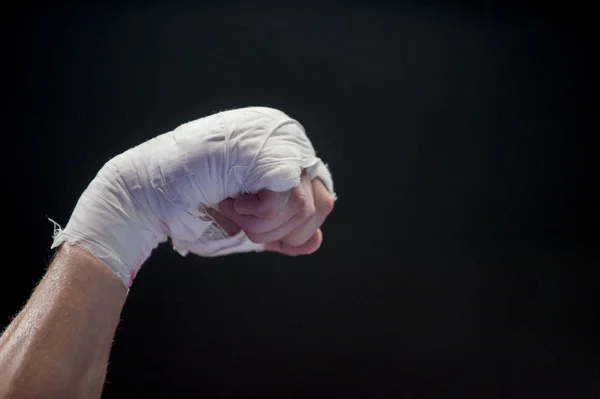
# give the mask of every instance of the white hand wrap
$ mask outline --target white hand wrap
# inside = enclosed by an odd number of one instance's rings
[[[281,192],[297,186],[303,170],[312,178],[320,178],[333,195],[333,182],[330,172],[316,154],[302,126],[281,111],[263,107],[251,107],[222,112],[184,124],[173,131],[154,138],[117,156],[106,163],[81,196],[65,229],[56,231],[52,249],[65,242],[80,246],[101,260],[129,287],[138,270],[156,246],[171,236],[173,247],[183,255],[192,252],[202,256],[215,256],[238,252],[261,251],[264,245],[252,243],[242,232],[228,238],[205,211],[207,207],[215,208],[222,200],[244,193],[255,193],[263,189]]]

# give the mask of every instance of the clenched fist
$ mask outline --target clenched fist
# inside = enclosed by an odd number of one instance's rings
[[[65,229],[57,229],[52,247],[56,247],[65,242],[79,246],[101,260],[129,287],[139,269],[157,245],[170,237],[174,248],[183,255],[190,252],[203,256],[216,256],[230,253],[268,250],[290,255],[310,254],[318,248],[322,240],[320,227],[332,209],[335,198],[331,173],[318,157],[302,126],[281,111],[263,107],[250,107],[226,111],[193,121],[139,145],[117,156],[106,163],[81,196]]]

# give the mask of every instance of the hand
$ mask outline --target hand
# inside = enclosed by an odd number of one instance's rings
[[[174,249],[183,255],[191,252],[203,256],[219,256],[232,253],[269,250],[294,255],[314,252],[321,243],[322,235],[319,228],[332,207],[333,181],[327,166],[319,159],[301,124],[277,109],[261,107],[249,107],[222,112],[190,122],[128,150],[107,162],[81,196],[65,229],[56,229],[52,248],[65,242],[78,245],[102,261],[129,287],[139,269],[156,246],[170,238]],[[243,230],[230,237],[218,226],[207,211],[216,207]]]
[[[267,190],[263,190],[256,194],[246,194],[235,199],[229,198],[219,203],[218,212],[209,212],[215,220],[229,235],[237,234],[241,229],[251,241],[255,243],[265,244],[265,250],[292,256],[310,254],[316,251],[321,245],[323,238],[321,226],[334,207],[334,198],[319,179],[311,180],[307,175],[303,175],[300,184],[293,189],[280,193]]]

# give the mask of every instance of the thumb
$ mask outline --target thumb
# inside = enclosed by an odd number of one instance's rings
[[[234,203],[234,208],[237,213],[241,215],[250,215],[265,219],[271,219],[275,217],[284,210],[288,202],[291,189],[283,192],[276,192],[268,190],[262,190],[255,194],[245,194],[237,198]]]
[[[282,241],[278,241],[265,244],[264,250],[271,252],[275,252],[286,255],[290,256],[307,255],[311,254],[317,251],[321,245],[323,240],[323,235],[322,230],[318,229],[309,240],[305,243],[299,246],[293,246],[286,243]]]

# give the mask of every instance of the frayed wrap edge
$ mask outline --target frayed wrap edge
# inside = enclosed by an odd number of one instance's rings
[[[48,220],[53,223],[53,234],[52,236],[53,242],[50,249],[54,249],[65,243],[71,245],[79,247],[96,258],[106,266],[110,270],[111,270],[128,290],[131,285],[133,278],[132,276],[126,275],[120,272],[103,260],[101,255],[90,246],[80,239],[81,238],[71,236],[65,233],[61,226],[51,218],[47,217]]]

